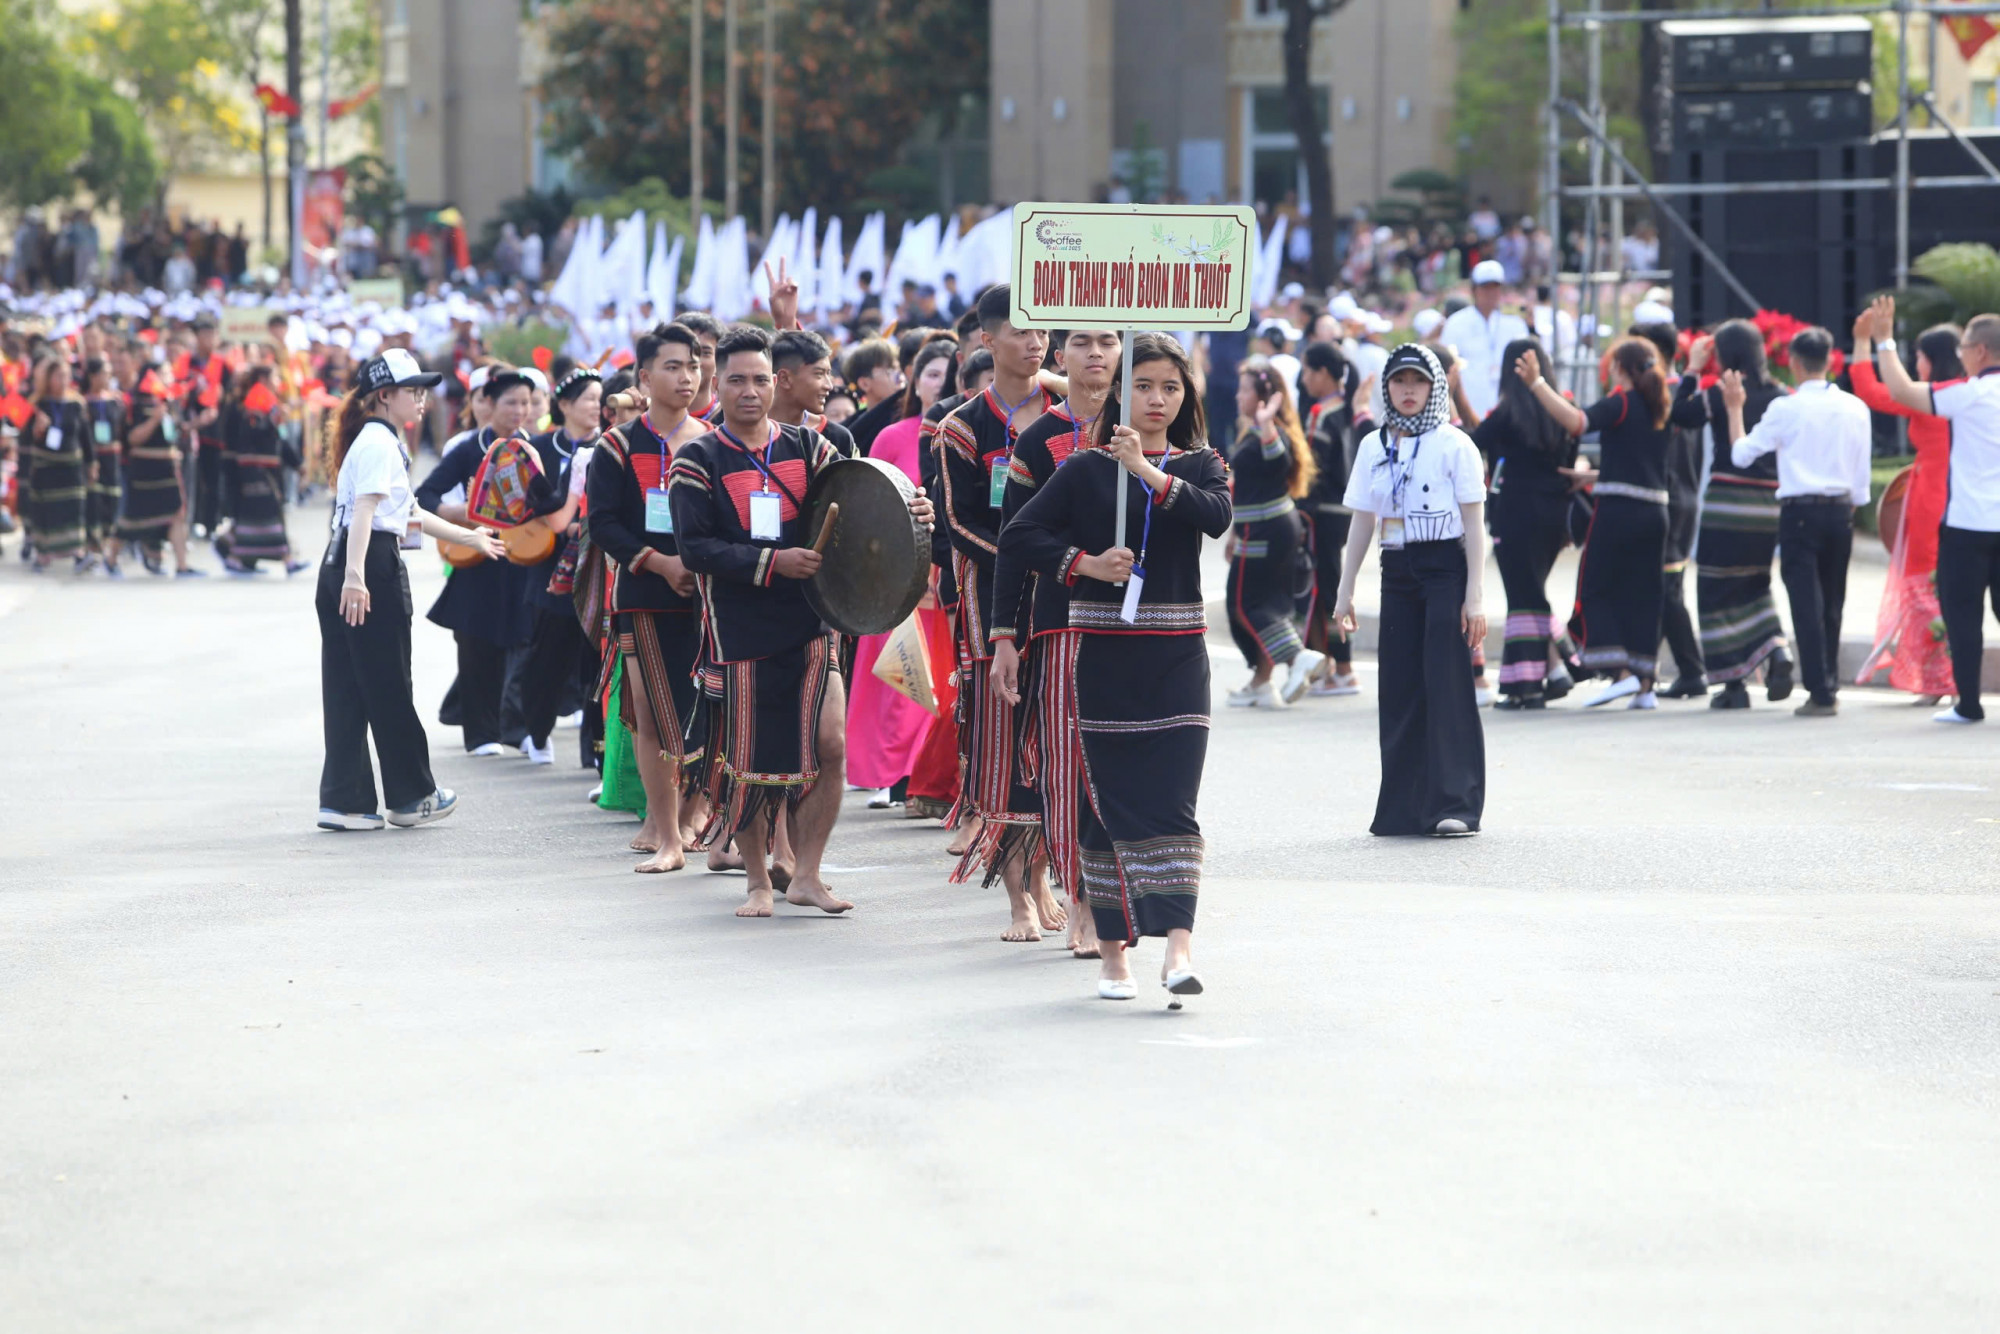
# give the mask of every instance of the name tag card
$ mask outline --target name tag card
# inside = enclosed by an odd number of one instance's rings
[[[1381,529],[1381,545],[1388,549],[1396,549],[1405,546],[1405,526],[1402,518],[1383,518]]]
[[[674,532],[668,490],[664,488],[648,488],[645,494],[645,527],[649,533],[670,535]],[[755,503],[753,497],[753,527],[755,523]]]
[[[112,436],[111,425],[108,421],[98,420],[93,425],[94,440],[100,445],[110,443]]]
[[[61,451],[64,441],[64,433],[60,427],[51,425],[45,434],[44,443],[47,448],[52,451]]]
[[[1006,485],[1011,460],[1005,455],[991,460],[989,467],[989,504],[996,509],[1004,504]]]
[[[1126,624],[1135,624],[1145,577],[1142,569],[1135,567],[1130,573],[1126,586],[1124,599],[1119,618]]]
[[[780,541],[782,536],[781,500],[778,494],[770,491],[752,492],[749,498],[751,538],[758,541]]]

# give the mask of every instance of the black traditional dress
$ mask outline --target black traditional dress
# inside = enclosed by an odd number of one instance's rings
[[[220,555],[236,568],[252,569],[260,558],[285,562],[291,559],[280,479],[282,464],[280,426],[269,413],[249,411],[239,400],[224,407],[220,420],[220,437],[225,454],[224,477],[232,477],[229,527],[216,543]]]
[[[1007,525],[1003,543],[1041,576],[1070,584],[1069,623],[1080,639],[1073,676],[1084,763],[1078,820],[1082,887],[1101,938],[1128,940],[1193,926],[1205,845],[1195,816],[1209,728],[1210,678],[1200,566],[1202,536],[1220,537],[1229,529],[1232,512],[1226,468],[1217,453],[1205,447],[1162,459],[1169,484],[1158,494],[1134,480],[1126,487],[1127,539],[1145,572],[1132,622],[1121,617],[1127,589],[1077,575],[1078,559],[1113,547],[1121,464],[1097,448],[1073,455]]]
[[[813,476],[841,457],[829,440],[808,428],[771,424],[765,440],[745,442],[723,426],[686,444],[672,457],[669,485],[673,532],[682,559],[697,576],[709,660],[722,676],[721,705],[707,740],[715,759],[708,767],[713,815],[699,842],[706,847],[763,819],[768,833],[781,806],[793,808],[819,778],[818,727],[829,676],[836,670],[833,636],[804,597],[803,582],[776,575],[773,561],[780,548],[811,545],[804,503]],[[777,537],[753,537],[756,511],[766,503],[778,507]]]
[[[1668,533],[1668,481],[1666,472],[1672,425],[1655,426],[1648,405],[1633,392],[1620,388],[1586,410],[1586,430],[1599,433],[1600,469],[1594,489],[1595,512],[1582,555],[1578,579],[1577,637],[1584,666],[1607,675],[1623,671],[1650,678],[1656,669],[1663,614],[1662,570]]]
[[[123,441],[127,430],[125,407],[122,398],[115,396],[89,399],[86,403],[90,424],[93,465],[88,483],[89,494],[87,523],[91,545],[98,548],[116,535],[122,492]]]
[[[988,629],[989,642],[1013,638],[1022,654],[1021,704],[1017,719],[1021,777],[1039,794],[1044,844],[1058,879],[1073,898],[1080,897],[1082,880],[1078,851],[1078,798],[1082,768],[1082,744],[1077,722],[1074,670],[1081,636],[1069,626],[1070,587],[1062,579],[1034,574],[1018,549],[1003,541],[994,562],[993,626]],[[1018,436],[1012,455],[1002,510],[1002,531],[1066,462],[1086,446],[1095,423],[1078,422],[1067,405],[1055,405]]]
[[[1703,493],[1693,558],[1697,569],[1697,600],[1704,673],[1712,685],[1745,680],[1768,658],[1786,653],[1786,640],[1772,594],[1771,573],[1777,545],[1780,515],[1776,454],[1762,456],[1748,468],[1737,468],[1732,459],[1727,415],[1718,385],[1702,390],[1696,376],[1688,375],[1677,386],[1671,421],[1678,426],[1704,429],[1710,445],[1709,477]],[[1785,392],[1770,381],[1747,382],[1743,418],[1746,432],[1753,430],[1771,404]]]
[[[1234,509],[1235,551],[1228,573],[1225,596],[1231,636],[1251,669],[1290,664],[1305,647],[1293,619],[1297,601],[1295,584],[1301,535],[1296,505],[1289,493],[1290,446],[1281,433],[1267,443],[1253,427],[1241,434],[1229,460]]]
[[[533,568],[527,595],[533,619],[527,658],[523,668],[522,703],[528,739],[545,748],[559,716],[573,710],[582,692],[588,641],[577,616],[572,590],[555,586],[570,539],[561,532],[549,557]],[[552,492],[550,502],[559,510],[567,501],[572,483],[572,468],[577,450],[588,442],[574,440],[565,429],[560,428],[531,438]]]
[[[1305,531],[1313,556],[1314,578],[1311,596],[1305,609],[1308,646],[1330,653],[1344,674],[1351,659],[1351,641],[1332,621],[1332,610],[1342,576],[1343,557],[1352,516],[1343,503],[1351,463],[1352,399],[1358,388],[1358,376],[1351,364],[1347,368],[1344,395],[1312,405],[1306,431],[1318,467],[1313,487],[1302,507]]]
[[[1506,599],[1499,687],[1503,695],[1532,699],[1545,697],[1551,642],[1559,634],[1545,586],[1555,561],[1569,540],[1567,517],[1571,504],[1571,483],[1560,470],[1575,466],[1576,439],[1557,429],[1534,437],[1518,428],[1504,405],[1476,426],[1470,436],[1491,468],[1487,518]]]
[[[611,601],[619,650],[637,666],[638,690],[627,688],[623,696],[629,708],[647,707],[665,756],[685,765],[701,760],[700,738],[690,738],[688,729],[697,712],[696,675],[703,641],[696,600],[676,592],[663,576],[636,564],[646,550],[679,556],[669,510],[661,510],[671,458],[665,443],[643,416],[600,437],[589,463],[587,485],[589,535],[611,566]]]
[[[24,509],[27,531],[37,557],[78,556],[88,543],[89,473],[91,466],[91,434],[89,414],[82,399],[39,400],[34,405],[39,416],[31,421],[23,438],[19,464],[25,502]]]
[[[992,686],[988,676],[994,604],[994,561],[1003,514],[1005,489],[1017,436],[1010,414],[990,387],[945,417],[938,429],[945,524],[949,531],[960,598],[957,626],[961,664],[967,673],[960,696],[961,748],[966,764],[958,815],[982,817],[983,828],[950,878],[963,882],[982,866],[989,885],[1013,859],[1026,866],[1039,849],[1041,814],[1038,793],[1019,770],[1014,709]]]
[[[157,370],[147,369],[127,398],[124,487],[118,530],[126,540],[157,547],[186,508],[180,466],[182,454],[176,444],[179,426]]]

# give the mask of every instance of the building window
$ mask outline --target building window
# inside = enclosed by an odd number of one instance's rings
[[[1971,82],[1970,110],[1969,121],[1973,128],[1990,128],[2000,124],[2000,106],[1996,106],[1996,81],[1991,79],[1977,80]]]
[[[1285,11],[1283,0],[1244,0],[1243,11],[1245,21],[1282,24],[1285,20]]]
[[[1245,120],[1250,128],[1241,165],[1240,196],[1248,202],[1278,205],[1289,194],[1304,195],[1304,174],[1286,109],[1285,93],[1282,88],[1245,89],[1246,107]],[[1330,144],[1329,124],[1330,102],[1329,90],[1321,86],[1313,89],[1317,116],[1324,142]]]

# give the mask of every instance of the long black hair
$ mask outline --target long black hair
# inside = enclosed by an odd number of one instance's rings
[[[1177,339],[1158,333],[1140,333],[1133,336],[1132,355],[1134,369],[1141,365],[1163,360],[1171,363],[1183,381],[1184,393],[1182,406],[1167,430],[1169,444],[1176,450],[1186,451],[1205,447],[1208,434],[1206,418],[1192,365]],[[1099,419],[1095,444],[1108,448],[1114,427],[1123,421],[1123,408],[1115,389]]]
[[[1930,362],[1931,370],[1928,381],[1935,383],[1965,378],[1966,372],[1960,359],[1958,349],[1964,332],[1956,324],[1941,324],[1925,330],[1916,340],[1916,347]]]
[[[1520,357],[1532,353],[1536,359],[1542,378],[1552,383],[1554,374],[1549,357],[1538,338],[1529,337],[1510,341],[1502,354],[1497,403],[1488,419],[1497,421],[1529,451],[1563,462],[1569,458],[1571,437],[1559,422],[1546,411],[1515,370]]]
[[[1735,370],[1747,381],[1761,384],[1768,381],[1764,338],[1754,325],[1743,319],[1731,319],[1718,326],[1712,334],[1714,355],[1718,370]]]

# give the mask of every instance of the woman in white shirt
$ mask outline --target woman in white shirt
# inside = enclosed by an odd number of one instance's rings
[[[491,559],[505,556],[491,532],[468,530],[420,511],[415,505],[400,428],[421,418],[429,390],[442,376],[424,372],[407,350],[391,349],[363,364],[340,411],[334,449],[337,482],[332,535],[321,567],[315,601],[322,637],[322,687],[326,753],[321,782],[319,827],[336,831],[383,828],[367,746],[373,732],[390,824],[413,826],[445,818],[455,807],[455,794],[437,787],[431,775],[426,737],[413,704],[411,674],[411,596],[399,549],[418,532],[483,549]]]
[[[1433,351],[1416,343],[1397,347],[1383,367],[1386,424],[1361,441],[1343,502],[1354,515],[1335,610],[1337,621],[1350,634],[1359,629],[1353,606],[1354,583],[1371,537],[1380,530],[1382,586],[1378,644],[1382,780],[1371,832],[1381,835],[1459,836],[1478,832],[1484,799],[1483,733],[1474,691],[1471,646],[1483,644],[1484,466],[1475,444],[1451,422],[1447,377]]]

